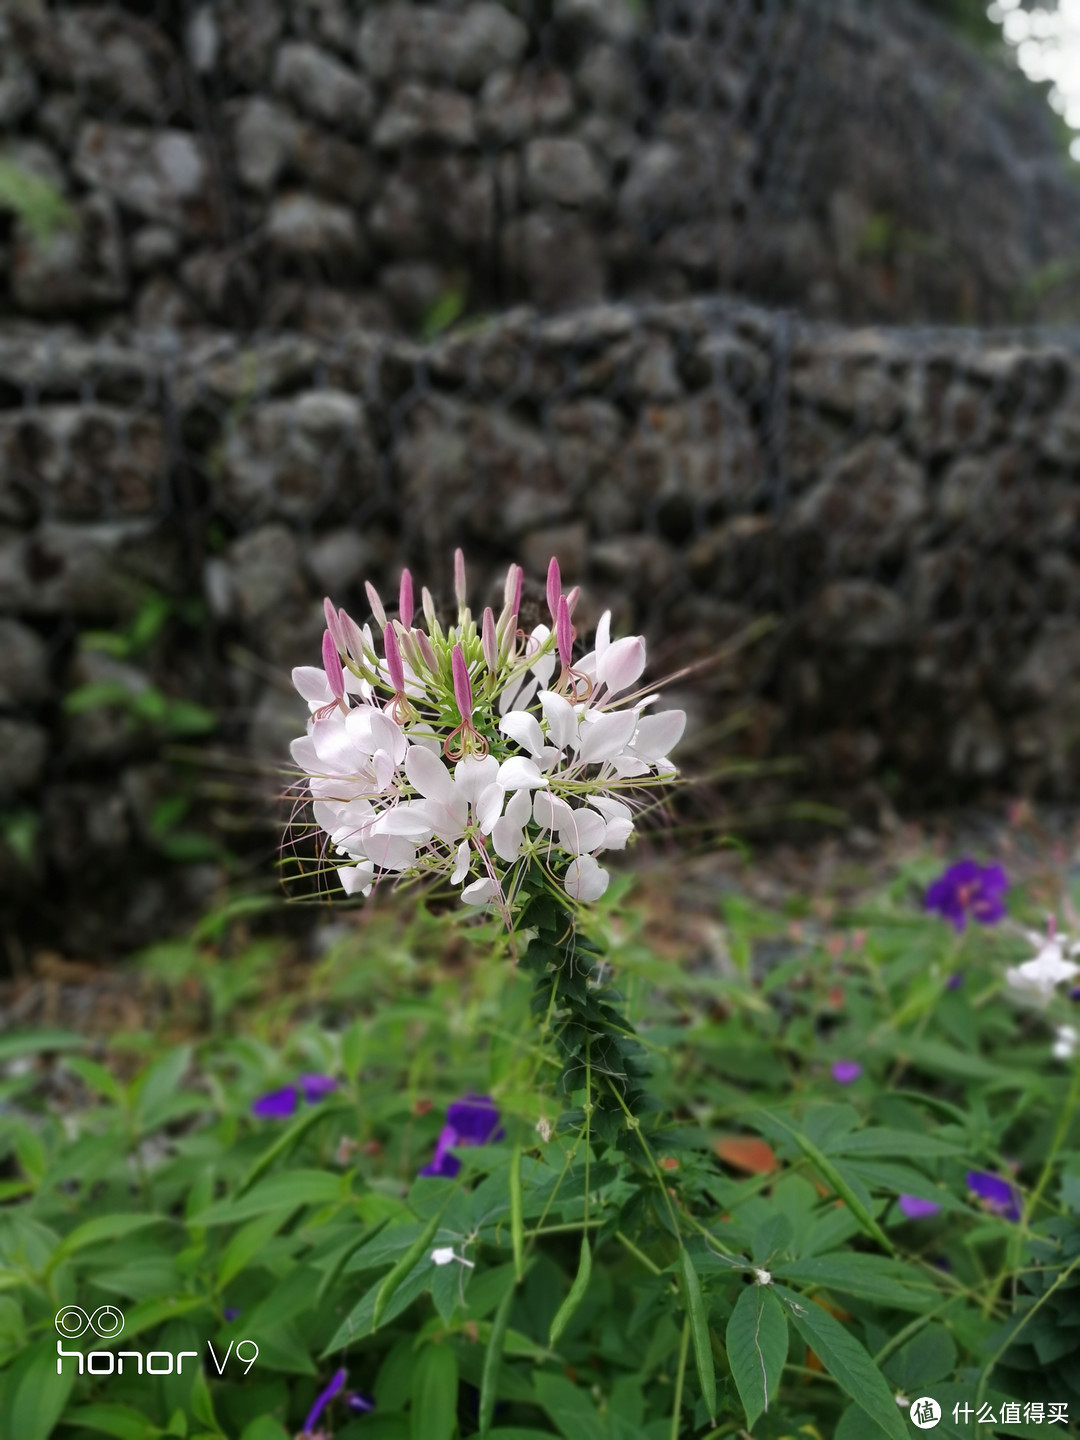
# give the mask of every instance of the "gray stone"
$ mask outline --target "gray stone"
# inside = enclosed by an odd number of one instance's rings
[[[593,228],[577,215],[550,209],[531,212],[508,223],[503,227],[502,244],[503,263],[515,289],[544,310],[564,310],[595,303],[603,297],[607,280],[607,273],[599,242]]]
[[[43,728],[33,722],[0,716],[0,802],[9,801],[22,793],[32,790],[39,782],[44,774],[48,749],[48,738]]]
[[[743,404],[725,391],[717,390],[667,405],[651,404],[642,410],[624,463],[642,500],[667,501],[667,526],[686,533],[693,524],[694,507],[703,502],[711,509],[752,508],[759,498],[764,470],[759,444]]]
[[[272,251],[285,258],[322,262],[332,269],[344,265],[354,269],[362,265],[365,257],[363,237],[356,219],[351,210],[302,192],[294,192],[277,197],[270,209],[266,225],[267,242]]]
[[[25,535],[0,532],[0,611],[31,616],[62,616],[77,620],[104,622],[135,614],[150,583],[164,590],[180,589],[182,572],[176,534],[168,535],[151,522],[133,521],[97,524],[50,522]]]
[[[475,145],[476,135],[473,101],[455,90],[433,88],[411,81],[396,89],[385,106],[374,129],[373,142],[377,149],[391,151],[426,142],[465,148]]]
[[[466,89],[477,87],[491,71],[501,66],[516,66],[528,46],[529,36],[526,26],[495,0],[479,0],[451,12],[394,1],[369,10],[360,25],[357,50],[365,67],[378,81],[387,82],[408,76],[442,80]]]
[[[314,189],[331,198],[343,201],[355,210],[366,205],[376,192],[381,176],[378,164],[369,147],[354,145],[339,137],[309,125],[303,125],[296,133],[291,153],[290,173],[303,180],[304,186]]]
[[[212,74],[218,66],[221,47],[221,35],[211,4],[203,4],[191,14],[184,28],[184,47],[194,72],[203,76]]]
[[[590,47],[582,59],[575,76],[577,92],[594,110],[621,118],[632,118],[642,105],[643,97],[639,75],[626,51],[613,45],[603,44]]]
[[[618,588],[621,593],[636,593],[643,585],[654,596],[666,588],[679,573],[680,559],[675,548],[658,537],[649,535],[625,535],[614,539],[596,542],[589,549],[589,565],[591,573],[600,581]]]
[[[129,288],[122,238],[114,204],[103,194],[89,196],[67,212],[67,217],[55,232],[47,236],[36,233],[23,221],[17,226],[11,261],[11,288],[16,304],[27,313],[47,316],[77,314],[121,304],[127,297]]]
[[[1049,621],[1037,638],[1023,661],[1009,680],[1009,696],[1017,703],[1029,705],[1044,705],[1050,703],[1064,690],[1075,686],[1080,676],[1080,623],[1071,618]]]
[[[1002,773],[1008,757],[1008,744],[1002,726],[989,705],[983,703],[977,705],[954,726],[948,742],[948,767],[952,773],[959,776],[985,780]]]
[[[389,299],[403,322],[410,327],[416,327],[424,321],[438,301],[459,283],[447,270],[427,261],[419,260],[411,261],[405,260],[385,266],[379,272],[379,286]]]
[[[808,632],[816,644],[839,651],[891,649],[903,643],[908,636],[910,627],[908,612],[899,597],[892,591],[876,583],[860,579],[833,582],[824,588],[810,607],[806,619]]]
[[[51,189],[61,195],[68,190],[67,175],[56,151],[41,141],[33,138],[16,137],[5,142],[0,153],[0,164],[11,165],[16,169],[42,181]]]
[[[261,96],[236,101],[231,110],[231,133],[237,173],[242,184],[256,193],[268,193],[274,188],[294,151],[299,126],[295,117],[281,106]]]
[[[377,463],[364,406],[354,397],[338,390],[312,390],[293,398],[253,406],[228,429],[222,446],[220,475],[216,485],[216,499],[226,513],[249,522],[274,516],[292,520],[307,520],[338,510],[350,511],[359,505],[376,480]]]
[[[101,701],[64,717],[63,748],[68,759],[77,763],[125,760],[139,744],[139,725],[132,708],[133,702],[151,688],[150,678],[143,670],[93,649],[78,649],[70,669],[66,689],[69,694],[84,687],[94,687]]]
[[[253,266],[244,255],[209,247],[189,256],[180,267],[180,277],[187,290],[198,302],[203,313],[219,323],[244,329],[253,322],[259,308],[260,294],[258,280]]]
[[[879,560],[895,556],[904,550],[927,509],[926,479],[923,471],[905,457],[892,441],[875,438],[865,440],[832,465],[824,478],[799,501],[792,514],[792,531],[813,540],[816,551],[826,564],[859,571]]]
[[[179,257],[181,249],[181,239],[175,231],[163,225],[146,225],[137,230],[131,238],[130,255],[132,268],[137,273],[142,274],[173,266]]]
[[[39,93],[36,76],[15,50],[7,50],[0,58],[0,127],[11,127],[33,110],[38,101]]]
[[[305,592],[300,574],[298,548],[294,536],[284,525],[262,525],[230,545],[227,558],[231,590],[238,618],[243,622],[258,625],[275,612],[302,599]]]
[[[273,80],[275,90],[290,100],[304,113],[321,122],[354,135],[366,134],[374,111],[374,93],[368,81],[331,54],[309,43],[289,42],[282,45],[276,57]]]
[[[607,184],[602,169],[588,146],[579,140],[568,138],[543,137],[531,140],[526,146],[524,163],[526,193],[530,201],[539,204],[550,202],[571,206],[592,206],[602,203],[607,197]]]
[[[50,686],[48,649],[37,632],[13,619],[0,616],[0,706],[38,705],[49,696]]]
[[[115,110],[153,120],[161,117],[177,79],[175,54],[159,27],[109,7],[77,7],[54,12],[34,36],[33,61],[49,78]]]
[[[359,588],[378,558],[373,546],[357,529],[344,527],[318,535],[306,544],[303,556],[304,569],[313,588],[320,594],[342,596],[348,591]]]
[[[480,129],[485,139],[499,144],[509,144],[560,126],[570,119],[573,113],[573,95],[567,77],[557,69],[529,70],[520,73],[512,70],[497,70],[488,77],[481,92],[480,111]]]
[[[562,575],[568,585],[576,584],[585,578],[588,549],[588,528],[584,522],[578,521],[565,525],[531,531],[521,536],[517,548],[527,575],[545,575],[552,556],[558,559]]]
[[[100,189],[144,218],[161,222],[190,234],[202,234],[217,227],[217,207],[203,142],[190,132],[165,128],[155,130],[91,122],[80,131],[74,165],[78,177]]]
[[[135,303],[135,321],[140,330],[160,340],[174,336],[182,330],[195,324],[199,317],[196,307],[189,295],[165,273],[152,276],[140,289]]]
[[[122,410],[116,407],[88,405],[47,405],[21,412],[0,412],[0,470],[39,495],[46,514],[61,519],[111,519],[151,515],[162,505],[165,470],[164,433],[161,418],[153,413]]]
[[[247,0],[217,0],[215,7],[215,20],[220,32],[220,63],[228,75],[249,90],[257,90],[266,83],[285,22],[284,10],[280,0],[261,0],[254,6]]]
[[[626,41],[633,37],[641,27],[644,10],[630,0],[555,0],[553,15],[557,22],[589,35],[615,41]]]
[[[491,244],[494,219],[494,186],[491,170],[485,163],[463,155],[446,155],[438,157],[409,156],[393,167],[369,216],[370,235],[393,259],[431,256],[437,252],[446,260],[445,244],[487,252]]]

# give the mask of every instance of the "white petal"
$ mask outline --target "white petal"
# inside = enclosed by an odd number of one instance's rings
[[[592,763],[613,759],[625,749],[638,725],[638,715],[632,711],[603,713],[590,717],[582,724],[579,756],[582,761]]]
[[[456,854],[455,867],[451,877],[451,883],[456,885],[461,883],[469,871],[470,857],[470,848],[468,842],[463,840],[459,846]]]
[[[572,811],[569,819],[559,826],[559,843],[571,853],[579,856],[586,852],[592,852],[602,844],[608,824],[600,814],[587,808],[580,808]]]
[[[498,785],[504,790],[534,789],[548,786],[548,779],[542,775],[534,762],[526,757],[517,756],[505,761],[498,768]]]
[[[390,835],[366,835],[360,840],[359,847],[363,853],[383,870],[398,872],[413,866],[416,858],[416,845],[406,837]]]
[[[476,818],[482,834],[490,834],[501,813],[505,795],[503,788],[497,782],[487,786],[478,798],[475,808]]]
[[[475,803],[482,792],[494,782],[499,772],[499,762],[492,756],[483,757],[467,756],[455,765],[454,780],[459,791],[468,803]]]
[[[469,905],[478,906],[485,905],[495,898],[498,892],[498,888],[489,876],[484,876],[464,888],[461,893],[462,901]]]
[[[633,751],[645,759],[657,760],[667,756],[681,738],[685,728],[686,716],[683,710],[668,710],[655,715],[641,717],[632,744]]]
[[[601,849],[622,849],[633,832],[633,821],[628,819],[613,819],[608,821]]]
[[[594,643],[594,649],[597,655],[598,659],[604,655],[610,646],[611,611],[607,610],[602,615],[597,625]]]
[[[498,819],[492,828],[491,835],[492,846],[499,858],[509,863],[519,859],[524,836],[523,826],[515,821],[507,814]],[[528,791],[519,791],[515,797],[523,796],[528,799]]]
[[[597,677],[600,683],[607,685],[610,694],[615,694],[635,683],[644,670],[646,657],[644,640],[639,636],[626,636],[610,644],[602,657],[598,658]]]
[[[552,743],[563,749],[577,744],[578,717],[574,708],[565,698],[550,691],[540,691],[539,700],[549,728],[549,737]]]
[[[416,840],[429,840],[432,836],[432,827],[427,814],[425,802],[404,802],[384,812],[371,827],[371,834],[403,836]]]
[[[523,711],[515,710],[504,716],[500,723],[500,731],[528,751],[534,759],[539,757],[544,747],[544,737],[538,721],[533,715]]]
[[[428,750],[415,746],[410,746],[405,757],[405,771],[410,783],[419,793],[427,798],[440,801],[451,805],[457,797],[457,789],[449,772],[443,763]]]
[[[565,874],[564,883],[567,892],[572,898],[586,902],[596,900],[605,892],[610,878],[609,873],[601,867],[591,855],[584,855],[572,861]]]
[[[307,776],[318,773],[320,766],[317,752],[313,741],[310,736],[305,735],[292,741],[290,745],[290,753],[295,764]]]
[[[293,669],[291,673],[292,682],[295,688],[308,703],[317,708],[330,703],[334,698],[325,672],[322,668],[310,666],[300,666]]]
[[[339,867],[337,873],[343,887],[347,894],[351,895],[359,892],[365,895],[369,894],[373,884],[374,876],[374,866],[369,862],[363,862],[356,865]]]
[[[589,804],[610,820],[615,819],[633,821],[633,812],[627,804],[609,795],[595,795],[589,797]]]
[[[454,1250],[450,1247],[436,1248],[431,1253],[431,1260],[437,1266],[444,1266],[454,1261],[456,1259]]]
[[[542,789],[536,792],[533,808],[533,815],[537,824],[544,830],[554,830],[566,822],[572,814],[571,807],[563,800]]]

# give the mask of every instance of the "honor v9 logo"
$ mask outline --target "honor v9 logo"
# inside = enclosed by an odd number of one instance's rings
[[[97,1376],[123,1374],[126,1360],[129,1372],[153,1375],[181,1374],[184,1358],[201,1359],[197,1351],[150,1351],[101,1349],[84,1352],[78,1349],[63,1350],[64,1340],[78,1339],[89,1329],[98,1337],[110,1341],[118,1339],[124,1329],[124,1316],[115,1306],[105,1304],[89,1315],[78,1306],[66,1306],[55,1315],[54,1325],[63,1338],[57,1341],[57,1374],[63,1374],[64,1360],[76,1361],[78,1374],[88,1373]],[[255,1340],[230,1341],[224,1357],[220,1358],[211,1342],[207,1342],[208,1357],[220,1377],[233,1354],[245,1366],[245,1376],[258,1358],[259,1348]]]

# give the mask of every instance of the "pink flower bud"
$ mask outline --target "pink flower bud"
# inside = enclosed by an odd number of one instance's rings
[[[322,644],[322,655],[324,667],[332,694],[340,701],[344,695],[344,673],[337,645],[331,632],[328,628],[324,633]]]
[[[432,675],[437,675],[439,671],[438,661],[427,634],[423,630],[417,629],[414,633],[416,644],[424,663]]]
[[[504,603],[509,605],[514,596],[519,593],[521,569],[516,563],[511,563],[508,569],[506,579],[504,583]]]
[[[498,666],[498,644],[494,614],[491,607],[486,607],[483,613],[482,622],[482,647],[485,660],[489,670],[492,674],[496,673]]]
[[[437,616],[434,601],[430,591],[427,587],[423,587],[421,594],[422,611],[429,628],[429,633],[434,633],[437,625]]]
[[[580,586],[574,586],[567,595],[567,605],[569,612],[572,617],[581,594]]]
[[[455,699],[463,722],[471,721],[473,705],[472,689],[467,668],[460,645],[454,645],[452,652],[452,671]]]
[[[460,606],[465,606],[467,598],[467,591],[465,561],[462,549],[456,548],[454,555],[454,584],[455,594]]]
[[[411,628],[414,609],[414,602],[413,581],[409,569],[405,568],[402,572],[400,583],[399,598],[399,617],[402,625],[407,629]]]
[[[519,614],[520,610],[522,595],[524,572],[523,568],[518,565],[512,604],[512,613],[515,617]]]
[[[346,647],[338,613],[329,597],[325,597],[323,603],[327,629],[332,637],[339,654],[344,654]]]
[[[553,622],[557,621],[561,592],[561,575],[559,563],[556,557],[552,556],[549,565],[546,586],[547,601]]]
[[[378,593],[370,582],[365,581],[365,589],[373,616],[380,627],[384,629],[387,623],[385,611]]]
[[[338,618],[341,635],[345,651],[352,660],[358,664],[363,663],[364,650],[362,633],[354,620],[349,616],[345,610],[341,609],[338,614]]]
[[[405,681],[402,661],[397,638],[392,626],[388,623],[384,628],[383,635],[387,667],[394,690],[399,694],[404,693]]]
[[[560,595],[558,602],[556,618],[556,628],[557,646],[561,663],[565,667],[569,667],[571,662],[573,639],[569,608],[566,597]]]

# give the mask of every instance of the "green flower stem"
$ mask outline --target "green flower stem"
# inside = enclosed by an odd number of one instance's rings
[[[680,1427],[680,1415],[690,1336],[690,1319],[688,1314],[685,1319],[681,1337],[672,1413],[671,1440],[678,1440]]]

